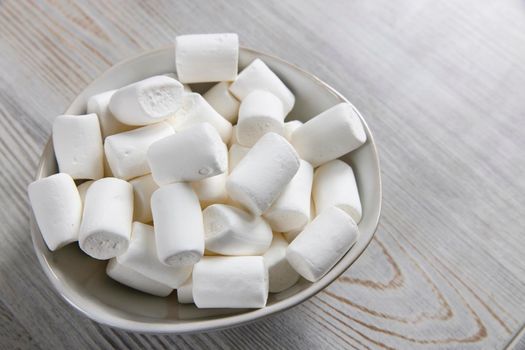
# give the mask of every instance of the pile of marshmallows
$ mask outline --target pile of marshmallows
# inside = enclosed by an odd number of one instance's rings
[[[330,270],[357,240],[361,205],[352,167],[337,158],[361,146],[367,139],[359,117],[348,103],[340,103],[304,123],[284,120],[295,104],[295,96],[261,59],[256,59],[238,74],[239,39],[236,34],[182,35],[176,38],[176,74],[154,76],[121,88],[92,96],[87,103],[87,115],[59,115],[53,123],[53,144],[60,172],[29,184],[29,196],[36,220],[48,248],[53,251],[75,241],[85,253],[96,259],[109,260],[106,273],[116,281],[141,291],[159,296],[167,296],[176,288],[180,303],[195,303],[198,308],[260,308],[266,305],[269,292],[280,292],[294,285],[301,276],[310,281],[317,281]],[[203,95],[193,93],[187,83],[219,82]],[[77,187],[74,180],[87,180]]]

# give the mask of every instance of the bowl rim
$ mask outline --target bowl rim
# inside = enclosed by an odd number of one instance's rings
[[[275,304],[258,309],[254,309],[247,313],[189,322],[173,323],[167,322],[151,323],[131,320],[112,315],[103,315],[86,308],[81,296],[79,296],[60,280],[51,267],[45,256],[40,250],[37,241],[39,233],[32,210],[30,210],[30,229],[34,249],[41,266],[56,292],[70,305],[79,312],[92,320],[105,325],[127,331],[156,334],[185,334],[224,329],[244,325],[284,311],[296,306],[317,294],[332,283],[356,262],[369,245],[377,231],[382,209],[382,185],[380,161],[373,135],[367,123],[357,108],[340,93],[315,75],[288,61],[276,56],[240,45],[240,50],[256,55],[262,58],[266,57],[286,65],[298,71],[316,84],[321,86],[341,100],[350,104],[359,117],[368,135],[368,140],[371,144],[375,158],[375,165],[378,170],[378,193],[379,199],[377,215],[374,219],[374,227],[369,239],[351,262],[346,266],[339,266],[339,262],[320,280],[305,289],[290,297],[280,301]],[[108,68],[90,83],[84,87],[82,91],[88,88],[97,80],[104,78],[112,70],[119,66],[128,64],[140,58],[157,55],[164,51],[173,49],[173,45],[168,45],[155,49],[147,50],[120,61]],[[43,174],[45,161],[44,155],[48,153],[52,147],[52,136],[50,136],[40,157],[35,179],[41,178]],[[69,110],[81,93],[81,91],[65,110]]]

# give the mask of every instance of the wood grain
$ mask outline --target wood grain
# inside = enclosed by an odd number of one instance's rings
[[[1,348],[69,349],[73,348],[282,349],[352,348],[363,349],[502,349],[525,323],[525,215],[525,2],[516,0],[414,1],[242,1],[82,1],[0,1],[0,210],[0,340]],[[144,50],[169,44],[176,34],[236,31],[244,44],[282,57],[319,76],[347,96],[364,114],[379,144],[384,184],[383,219],[372,245],[351,269],[322,293],[292,310],[253,324],[218,332],[179,336],[147,335],[125,332],[96,324],[77,313],[56,295],[38,265],[30,242],[26,186],[32,179],[41,150],[50,134],[51,122],[90,81],[114,63]]]

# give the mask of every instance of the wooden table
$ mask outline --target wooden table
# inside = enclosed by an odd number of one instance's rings
[[[502,349],[513,337],[525,322],[525,75],[525,2],[518,0],[433,1],[429,0],[321,1],[117,1],[77,2],[0,0],[0,186],[1,190],[0,233],[0,348],[78,349],[89,348],[169,348],[364,349]],[[32,181],[41,150],[49,136],[53,118],[62,112],[82,88],[112,64],[144,50],[169,44],[178,33],[239,32],[242,44],[278,55],[314,73],[347,96],[363,113],[375,135],[381,156],[385,201],[380,227],[370,247],[347,273],[319,295],[293,309],[260,322],[220,332],[180,336],[163,336],[128,333],[97,324],[79,314],[54,293],[34,255],[29,233],[29,210],[25,188]]]

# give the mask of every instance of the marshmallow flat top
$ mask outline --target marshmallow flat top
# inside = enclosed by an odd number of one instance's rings
[[[340,103],[319,114],[294,131],[292,138],[292,143],[299,154],[301,158],[309,162],[315,167],[342,156],[354,150],[362,145],[366,140],[366,135],[359,116],[349,103]]]
[[[280,233],[275,233],[270,247],[267,252],[263,255],[264,261],[269,273],[269,292],[273,293],[277,293],[287,289],[294,285],[298,280],[300,276],[289,264],[286,258],[286,250],[288,243]]]
[[[230,92],[229,89],[230,83],[224,81],[216,84],[205,93],[203,97],[210,105],[212,107],[227,120],[231,123],[236,123],[237,121],[238,114],[240,103]]]
[[[281,136],[274,133],[267,133],[255,144],[230,174],[227,181],[226,186],[229,195],[232,199],[246,207],[255,215],[260,215],[268,209],[279,196],[294,176],[298,170],[300,165],[298,155],[290,144]]]
[[[56,157],[60,172],[67,173],[74,179],[99,179],[103,177],[103,153],[102,139],[99,122],[96,114],[88,114],[86,115],[62,115],[57,117],[53,123],[53,144]]]
[[[290,244],[287,249],[286,254],[287,260],[293,268],[307,280],[314,282],[320,279],[346,254],[353,244],[357,241],[359,234],[357,226],[353,219],[344,211],[336,207],[332,207],[319,215],[309,224],[304,229]]]
[[[313,197],[316,207],[317,213],[319,214],[333,206],[336,206],[348,213],[354,220],[357,224],[361,220],[362,210],[358,189],[352,168],[346,163],[340,160],[334,160],[324,164],[316,169],[314,178]]]
[[[111,90],[98,94],[94,95],[90,97],[87,103],[87,114],[92,113],[96,114],[99,120],[102,137],[104,139],[108,136],[118,133],[127,131],[132,130],[134,126],[127,125],[122,123],[114,117],[109,108],[109,104],[110,100],[113,95],[117,90]]]
[[[144,223],[148,223],[152,221],[151,204],[150,206],[151,197],[154,191],[158,189],[158,186],[155,182],[150,174],[130,180],[129,182],[132,186],[134,195],[134,217],[133,221],[138,221]]]
[[[193,288],[192,280],[191,275],[184,283],[184,284],[178,287],[177,290],[177,299],[179,303],[184,304],[189,304],[194,303],[192,290]]]
[[[279,78],[263,61],[257,58],[253,61],[245,68],[239,74],[236,80],[230,85],[230,92],[241,101],[254,90],[265,90],[275,95],[280,98],[283,104],[284,115],[287,115],[292,109],[295,102],[295,98],[293,94]]]
[[[77,240],[82,214],[82,205],[80,196],[76,186],[72,178],[67,174],[59,173],[32,182],[28,187],[28,192],[29,198],[38,227],[48,248],[53,251]]]
[[[109,108],[115,118],[124,124],[131,125],[145,125],[157,123],[171,116],[181,107],[182,101],[182,97],[185,93],[182,84],[178,81],[166,76],[161,75],[154,76],[118,89],[111,98],[109,104]]]
[[[237,34],[229,33],[222,33],[220,34],[208,34],[186,35],[177,36],[175,40],[175,51],[177,75],[182,83],[188,83],[231,81],[237,77],[239,49],[239,43]]]
[[[160,140],[152,144],[147,152],[147,157],[155,182],[160,185],[184,181],[196,181],[223,173],[227,171],[228,163],[228,153],[227,148],[214,128],[207,123],[201,123],[178,132],[173,135]]]
[[[152,226],[134,222],[132,238],[128,249],[125,253],[116,257],[119,263],[140,273],[147,277],[172,288],[177,288],[185,282],[191,274],[192,266],[167,266],[160,261],[157,251],[155,233]]]
[[[260,308],[266,305],[268,294],[268,274],[262,257],[258,256],[248,256],[244,257],[206,257],[194,266],[192,277],[193,283],[193,299],[198,308]]]

